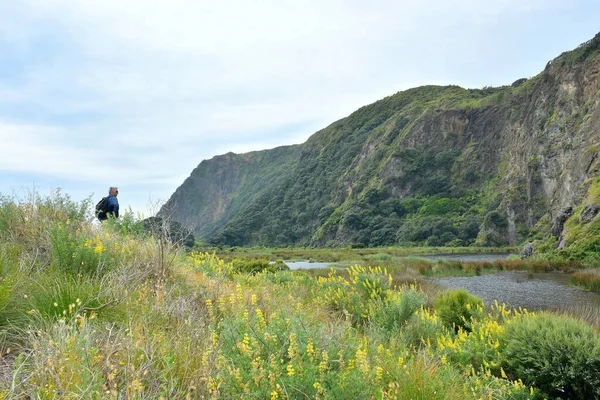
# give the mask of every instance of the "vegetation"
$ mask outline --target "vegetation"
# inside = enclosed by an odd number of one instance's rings
[[[571,282],[575,284],[579,285],[589,290],[596,292],[600,292],[600,269],[589,269],[577,271],[571,275]]]
[[[600,265],[600,251],[597,238],[600,233],[600,218],[588,212],[600,208],[598,175],[599,165],[594,120],[600,83],[596,74],[600,45],[600,35],[551,61],[538,76],[519,79],[507,86],[466,89],[456,86],[424,86],[400,92],[363,107],[311,136],[306,143],[239,155],[229,153],[201,163],[161,211],[161,216],[170,216],[193,227],[198,239],[211,246],[326,247],[332,250],[330,258],[340,249],[408,246],[457,248],[472,247],[502,247],[535,242],[537,257],[559,262],[579,261],[589,266]],[[571,218],[560,215],[560,207],[572,207],[574,214]],[[490,266],[480,266],[474,270],[485,271]],[[570,184],[587,178],[584,184]]]
[[[432,399],[505,398],[516,399],[541,398],[557,392],[528,371],[527,356],[520,357],[514,343],[524,324],[538,324],[538,315],[511,311],[496,304],[487,309],[467,296],[459,303],[474,305],[476,312],[468,313],[469,329],[456,329],[443,322],[449,311],[442,306],[429,307],[433,297],[419,285],[399,283],[383,267],[352,267],[342,274],[332,270],[319,276],[303,272],[249,268],[267,262],[225,261],[210,253],[188,253],[165,238],[151,236],[130,216],[98,226],[88,223],[87,203],[77,204],[59,193],[50,198],[20,204],[5,198],[0,205],[0,353],[4,362],[0,385],[1,398],[270,398],[423,398]],[[566,316],[560,320],[566,334],[539,336],[549,346],[568,346],[574,332],[584,332],[588,341],[576,342],[581,351],[568,355],[573,372],[588,370],[567,383],[568,393],[587,395],[597,389],[590,367],[576,354],[594,354],[598,332]]]
[[[442,322],[448,327],[458,331],[462,329],[467,331],[471,331],[470,327],[472,320],[477,318],[480,310],[483,305],[483,300],[463,290],[447,290],[439,294],[435,299],[433,303],[433,308],[439,315]]]
[[[588,399],[600,397],[600,339],[596,331],[586,324],[567,317],[543,313],[532,316],[522,316],[507,323],[505,331],[500,340],[500,346],[502,355],[502,364],[509,376],[521,378],[528,384],[535,385],[552,397],[579,399]]]

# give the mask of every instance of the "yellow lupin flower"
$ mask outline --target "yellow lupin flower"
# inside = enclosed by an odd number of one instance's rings
[[[383,368],[381,366],[377,366],[376,369],[376,380],[381,382],[383,373]]]
[[[259,329],[261,332],[266,326],[266,324],[264,316],[262,310],[259,308],[258,307],[255,311],[257,317]]]
[[[326,350],[323,350],[321,354],[322,361],[320,362],[319,366],[319,370],[321,374],[324,374],[325,372],[328,368],[328,363],[329,359],[328,354]]]
[[[315,353],[315,351],[313,343],[313,339],[309,337],[306,350],[307,353],[311,358],[314,357]]]
[[[290,333],[290,338],[289,336],[290,344],[288,348],[288,357],[291,359],[299,355],[299,348],[296,339],[296,334],[294,333]]]
[[[289,363],[287,366],[287,374],[288,376],[292,376],[295,375],[295,371],[294,367],[292,363]]]

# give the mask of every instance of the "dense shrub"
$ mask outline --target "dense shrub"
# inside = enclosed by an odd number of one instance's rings
[[[472,318],[482,314],[483,300],[471,294],[464,290],[447,290],[439,294],[433,302],[433,306],[444,324],[457,330],[461,328],[470,331],[470,322]]]
[[[444,330],[443,323],[437,314],[423,307],[421,310],[417,311],[416,316],[412,319],[410,321],[401,332],[401,336],[403,340],[407,345],[415,347],[423,347],[435,343]]]
[[[506,324],[504,333],[500,341],[504,369],[512,377],[521,379],[527,384],[534,385],[554,398],[587,399],[600,398],[600,336],[592,327],[581,321],[565,316],[543,313],[536,315],[524,315]]]
[[[423,292],[411,289],[407,289],[402,292],[398,300],[394,301],[383,302],[375,309],[372,321],[375,325],[389,332],[397,332],[409,319],[416,312],[425,304],[426,298]]]
[[[493,225],[499,228],[504,228],[508,226],[508,222],[506,216],[495,210],[490,212],[485,216],[485,219],[484,224],[487,226]]]
[[[230,266],[230,273],[237,273],[256,274],[264,271],[271,272],[275,272],[281,270],[288,270],[289,268],[283,261],[279,261],[275,263],[270,263],[268,259],[244,259],[236,258],[231,261]]]
[[[397,233],[397,239],[398,243],[403,244],[417,243],[427,241],[429,246],[438,246],[455,239],[457,231],[450,219],[443,217],[422,217],[406,221],[400,228]]]

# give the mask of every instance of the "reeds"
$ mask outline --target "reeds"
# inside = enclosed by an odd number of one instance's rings
[[[571,276],[571,283],[584,287],[588,290],[596,292],[600,292],[600,269],[587,269],[574,272]]]

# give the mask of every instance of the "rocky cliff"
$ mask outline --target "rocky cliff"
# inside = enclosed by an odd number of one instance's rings
[[[569,219],[580,218],[582,208],[595,209],[594,178],[600,175],[600,35],[550,62],[542,73],[530,79],[523,79],[501,88],[465,89],[455,86],[425,86],[401,92],[364,107],[345,118],[316,133],[304,144],[239,155],[227,154],[201,163],[177,190],[161,210],[192,229],[201,240],[234,245],[336,245],[359,244],[369,246],[397,244],[458,245],[513,245],[529,240],[553,237],[566,248]],[[597,213],[586,223],[595,223]]]

